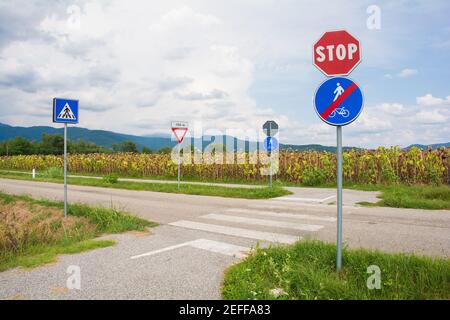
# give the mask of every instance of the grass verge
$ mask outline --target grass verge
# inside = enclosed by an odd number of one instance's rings
[[[71,254],[114,245],[115,241],[105,240],[92,240],[103,233],[118,233],[133,230],[143,231],[148,227],[156,226],[156,224],[113,209],[96,208],[74,203],[69,206],[68,218],[63,218],[63,203],[58,201],[36,200],[26,196],[16,196],[0,193],[0,271],[19,266],[29,268],[55,261],[58,254]]]
[[[450,210],[450,186],[446,185],[437,186],[429,185],[423,185],[411,186],[398,184],[398,185],[349,184],[345,184],[343,188],[365,191],[381,191],[380,201],[375,203],[365,202],[360,202],[359,205],[370,206],[378,206],[438,210],[445,209]],[[90,186],[94,186],[118,188],[134,190],[142,190],[164,192],[229,197],[255,199],[259,199],[270,198],[290,194],[282,187],[291,186],[301,187],[303,186],[290,183],[286,184],[279,181],[274,181],[274,189],[264,188],[252,189],[216,187],[212,186],[186,185],[182,185],[180,192],[175,184],[165,184],[138,182],[125,182],[109,183],[103,180],[98,180],[86,178],[69,178],[71,183]],[[31,180],[30,175],[14,171],[8,172],[0,170],[0,177]],[[38,176],[37,181],[62,182],[62,178],[53,178],[48,173],[44,176]],[[313,187],[319,188],[335,188],[335,184],[325,184]],[[232,183],[250,183],[246,181],[230,181]],[[152,179],[163,179],[163,177],[152,177]],[[260,183],[254,182],[250,184],[258,185]]]
[[[450,210],[450,186],[443,185],[441,186],[414,186],[394,185],[392,186],[378,186],[377,190],[381,191],[380,201],[375,203],[361,202],[360,205],[371,206],[379,206],[403,208],[430,209],[435,210],[445,209]],[[373,188],[365,186],[354,186],[353,189],[373,191]]]
[[[343,267],[340,273],[334,272],[335,256],[335,246],[316,241],[302,241],[293,245],[263,249],[256,249],[254,253],[243,261],[229,268],[226,272],[223,283],[222,294],[225,299],[318,299],[322,300],[335,299],[357,300],[400,299],[450,299],[450,260],[442,258],[432,258],[401,254],[391,254],[360,249],[356,250],[345,249],[343,253]],[[380,270],[381,289],[368,289],[367,284],[373,280],[369,277],[374,273],[368,273],[368,266],[378,266]]]
[[[213,186],[207,185],[185,184],[181,184],[179,190],[177,184],[171,183],[150,183],[142,182],[120,181],[112,183],[105,180],[86,178],[82,178],[68,177],[68,183],[77,185],[103,187],[119,189],[135,190],[183,194],[226,197],[231,198],[258,199],[267,199],[292,194],[289,191],[278,186],[272,188],[264,187],[246,188]],[[53,178],[36,176],[36,179],[31,179],[30,175],[12,172],[0,171],[0,177],[25,180],[29,180],[47,182],[63,183],[62,178]]]

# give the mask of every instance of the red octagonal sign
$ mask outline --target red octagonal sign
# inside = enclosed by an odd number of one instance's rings
[[[327,32],[315,43],[313,51],[313,64],[327,76],[346,75],[350,74],[353,70],[361,61],[361,53],[360,42],[348,32],[344,30],[336,31]]]

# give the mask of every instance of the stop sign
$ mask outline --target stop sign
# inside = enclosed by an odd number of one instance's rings
[[[313,50],[313,62],[315,66],[327,76],[343,75],[347,75],[361,62],[361,53],[360,42],[348,32],[344,30],[340,30],[338,31],[334,31],[326,32],[315,44]]]

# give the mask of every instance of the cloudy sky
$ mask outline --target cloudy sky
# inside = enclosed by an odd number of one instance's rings
[[[311,64],[312,46],[325,30],[347,29],[361,40],[363,61],[350,76],[362,87],[365,98],[365,108],[359,119],[344,129],[344,144],[365,147],[450,142],[450,23],[448,17],[450,4],[447,0],[399,1],[236,0],[172,1],[140,0],[64,1],[0,0],[0,122],[18,126],[51,125],[51,101],[54,96],[80,99],[80,126],[141,135],[169,134],[170,120],[184,120],[203,125],[203,129],[232,130],[236,132],[260,128],[265,119],[273,119],[280,123],[280,139],[286,143],[304,144],[317,143],[331,145],[335,144],[335,129],[321,122],[315,113],[312,104],[312,97],[317,87],[326,78]],[[381,14],[378,21],[372,15],[378,8]]]

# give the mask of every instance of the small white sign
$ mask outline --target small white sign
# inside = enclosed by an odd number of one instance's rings
[[[184,121],[174,121],[171,123],[171,127],[174,128],[186,128],[187,130],[188,126],[188,122]]]

